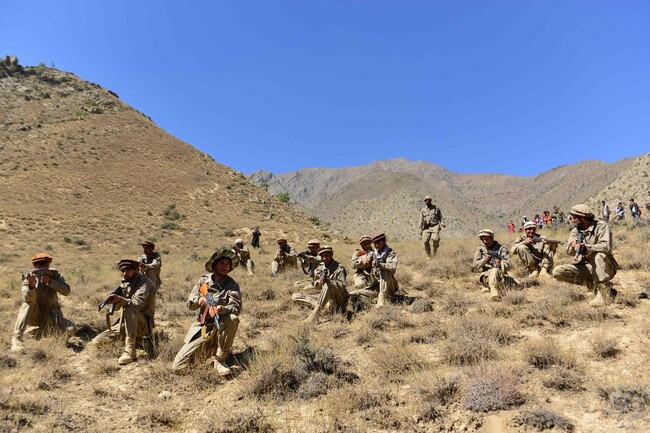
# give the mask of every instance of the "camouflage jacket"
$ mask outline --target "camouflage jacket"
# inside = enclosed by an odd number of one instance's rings
[[[144,273],[158,288],[162,283],[160,278],[160,274],[162,262],[160,254],[154,251],[152,254],[148,256],[144,254],[139,258],[139,262],[143,265],[144,269]]]
[[[488,248],[483,245],[477,247],[472,265],[472,272],[486,272],[494,267],[494,260],[491,260],[486,263],[484,261],[488,254]],[[495,242],[489,251],[493,251],[499,254],[505,258],[502,262],[502,266],[505,271],[509,270],[511,266],[509,258],[509,252],[507,247],[496,242]]]
[[[24,302],[30,305],[36,304],[42,310],[50,310],[61,309],[58,300],[58,295],[67,296],[70,292],[70,287],[60,273],[56,269],[50,268],[48,274],[50,277],[50,282],[46,285],[40,285],[30,290],[26,276],[29,274],[25,274],[22,283],[22,293]]]
[[[236,281],[227,275],[220,282],[216,283],[212,278],[213,274],[211,272],[200,277],[192,289],[187,301],[188,309],[195,310],[199,309],[199,298],[202,296],[200,292],[200,287],[205,283],[209,286],[209,290],[214,293],[214,296],[217,301],[217,305],[223,306],[226,311],[231,314],[238,315],[241,313],[242,301],[240,289]]]

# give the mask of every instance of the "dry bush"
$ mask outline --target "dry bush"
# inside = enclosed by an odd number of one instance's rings
[[[475,412],[489,412],[499,410],[503,410],[523,404],[525,400],[519,389],[519,380],[514,373],[503,366],[482,364],[472,369],[468,374],[468,380],[462,389],[462,402],[464,407]]]
[[[508,290],[502,297],[502,304],[508,306],[517,306],[522,305],[527,303],[528,301],[524,292],[515,290]]]
[[[609,402],[615,410],[621,413],[644,412],[650,408],[650,388],[646,385],[639,383],[630,385],[617,385],[605,388],[600,388],[598,392],[601,398]]]
[[[571,319],[576,317],[573,314],[573,310],[567,306],[566,299],[556,296],[550,296],[534,301],[530,306],[529,311],[526,317],[526,321],[536,325],[540,325],[544,322],[548,322],[558,327],[567,326],[570,324]]]
[[[580,391],[584,390],[584,377],[581,373],[574,369],[561,366],[554,366],[549,369],[546,377],[542,380],[542,384],[547,388],[554,389],[560,391]]]
[[[548,409],[542,408],[532,408],[534,409],[523,411],[514,417],[513,418],[514,425],[532,427],[540,431],[554,429],[554,428],[565,431],[574,431],[575,425],[567,418]]]
[[[355,341],[358,345],[363,346],[370,345],[370,343],[376,339],[379,333],[373,329],[369,328],[362,328],[356,335]]]
[[[439,323],[435,322],[427,323],[423,328],[422,326],[418,327],[419,329],[410,336],[409,341],[413,343],[425,344],[434,343],[438,341],[443,340],[447,337],[447,331],[441,327]]]
[[[553,366],[561,366],[567,368],[576,368],[576,360],[573,355],[560,349],[552,340],[546,339],[528,343],[524,350],[526,361],[531,365],[539,369],[547,369]]]
[[[493,320],[483,316],[473,315],[459,320],[449,325],[447,342],[443,347],[443,351],[446,362],[453,365],[472,365],[484,361],[496,359],[498,345],[505,345],[511,343],[515,337],[509,323],[497,320]]]
[[[235,414],[222,421],[211,420],[206,432],[207,433],[270,433],[275,431],[265,416],[259,408],[253,408]],[[216,426],[217,423],[221,425]]]
[[[438,377],[421,385],[419,392],[424,400],[431,402],[438,406],[446,407],[457,400],[461,383],[460,377],[456,376],[452,376],[448,377]]]
[[[463,292],[457,291],[445,294],[442,299],[442,311],[452,316],[461,316],[465,314],[473,303],[469,296]]]
[[[419,299],[412,304],[411,309],[412,312],[417,314],[422,313],[429,312],[433,310],[433,308],[430,300],[423,299]]]
[[[387,308],[385,307],[381,309],[373,309],[367,316],[367,323],[370,328],[376,330],[386,330],[394,328],[400,329],[409,328],[413,328],[415,325],[402,312],[400,306],[395,305]]]
[[[604,333],[598,333],[591,336],[589,342],[594,354],[598,357],[603,359],[608,358],[616,357],[620,352],[618,345],[617,339]]]
[[[17,360],[13,357],[8,355],[2,354],[0,356],[0,368],[15,368],[17,365]]]
[[[403,375],[425,368],[428,364],[407,342],[396,341],[388,345],[381,346],[369,354],[370,359],[376,366],[375,371],[383,375],[388,381],[399,381]]]
[[[138,417],[138,424],[142,426],[147,426],[155,430],[162,428],[173,428],[180,423],[179,415],[174,407],[170,403],[163,406],[159,403],[154,407],[147,408],[141,412]]]

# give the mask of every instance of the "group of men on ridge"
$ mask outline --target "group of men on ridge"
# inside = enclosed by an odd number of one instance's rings
[[[471,270],[480,274],[479,280],[492,300],[499,301],[507,288],[518,286],[519,281],[507,274],[511,267],[510,254],[514,255],[528,271],[529,278],[552,277],[560,281],[584,285],[596,295],[590,304],[597,306],[608,305],[617,295],[610,282],[619,267],[612,253],[612,234],[606,221],[596,220],[588,206],[580,203],[571,209],[569,217],[573,227],[566,245],[566,252],[574,257],[574,263],[554,267],[554,258],[558,245],[564,243],[536,234],[537,226],[533,221],[523,225],[524,233],[515,240],[510,249],[496,241],[493,230],[485,229],[478,233],[481,244],[476,250]],[[291,296],[296,304],[310,307],[312,311],[305,321],[314,324],[323,311],[346,311],[349,299],[376,299],[376,306],[381,307],[392,300],[399,288],[394,275],[397,267],[397,254],[386,242],[386,235],[382,233],[374,236],[362,236],[350,260],[350,268],[354,270],[352,291],[347,289],[347,270],[335,258],[332,246],[322,246],[317,239],[309,240],[306,251],[299,253],[283,238],[277,239],[278,248],[271,264],[271,275],[275,277],[288,268],[302,267],[307,278],[294,284],[302,289]],[[212,357],[217,374],[226,375],[232,372],[225,363],[230,353],[239,323],[242,301],[239,285],[229,274],[240,262],[249,275],[254,275],[255,266],[242,239],[237,239],[232,246],[218,249],[205,264],[206,273],[199,278],[188,296],[187,307],[191,310],[199,310],[172,365],[173,370],[187,367],[197,352]],[[138,260],[122,259],[116,264],[123,278],[119,287],[103,301],[121,314],[112,322],[107,314],[108,329],[92,339],[91,347],[116,338],[124,338],[124,351],[118,360],[120,366],[136,361],[137,341],[152,340],[157,296],[161,283],[160,272],[162,261],[152,241],[141,243],[143,254]],[[24,301],[18,315],[12,340],[12,351],[22,351],[24,335],[37,334],[49,328],[75,333],[75,325],[63,316],[57,295],[67,296],[71,289],[59,271],[50,267],[53,258],[44,252],[32,257],[33,271],[23,275],[22,293]],[[441,229],[445,227],[440,210],[427,195],[420,213],[419,228],[427,257],[434,258],[439,246]],[[260,232],[256,229],[258,242]]]

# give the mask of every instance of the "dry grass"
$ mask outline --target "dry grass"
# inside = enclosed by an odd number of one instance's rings
[[[443,349],[446,362],[452,365],[470,365],[498,358],[498,347],[511,343],[515,338],[512,327],[508,322],[490,319],[484,316],[472,315],[452,322],[447,331],[448,336]]]
[[[525,356],[528,363],[538,369],[548,369],[554,366],[558,366],[571,369],[576,367],[576,360],[574,356],[568,352],[563,350],[555,343],[551,340],[546,339],[529,343],[525,348],[524,351]]]
[[[482,364],[475,367],[468,372],[468,379],[462,390],[462,402],[465,408],[477,412],[489,412],[506,409],[523,404],[525,399],[520,390],[520,381],[514,372],[504,365],[492,364]]]
[[[550,410],[545,408],[534,408],[529,410],[523,411],[514,417],[513,418],[513,423],[520,426],[522,425],[534,428],[539,431],[554,429],[571,432],[574,431],[575,427],[574,423],[569,419]]]
[[[595,356],[603,359],[608,358],[616,357],[620,352],[617,339],[614,337],[602,332],[594,334],[590,337],[589,342],[593,352]]]

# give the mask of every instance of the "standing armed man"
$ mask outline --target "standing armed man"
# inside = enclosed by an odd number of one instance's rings
[[[151,241],[146,241],[142,242],[143,254],[139,259],[140,265],[140,272],[148,277],[155,285],[157,292],[162,283],[160,276],[162,262],[160,254],[154,251],[155,249],[155,244]]]
[[[430,258],[435,257],[440,241],[440,229],[446,227],[442,220],[442,214],[440,210],[437,206],[432,204],[432,198],[429,196],[425,196],[424,199],[425,206],[421,209],[420,214],[419,228],[426,254]],[[428,243],[431,239],[431,245]],[[431,249],[433,246],[433,252]]]
[[[23,275],[22,288],[23,303],[19,311],[15,325],[11,348],[12,351],[19,352],[23,350],[23,338],[25,334],[33,336],[49,328],[60,330],[74,332],[75,328],[72,322],[64,318],[58,299],[58,295],[67,296],[70,292],[70,287],[62,276],[56,269],[49,268],[53,258],[46,253],[39,253],[34,256],[31,261],[34,269]]]

